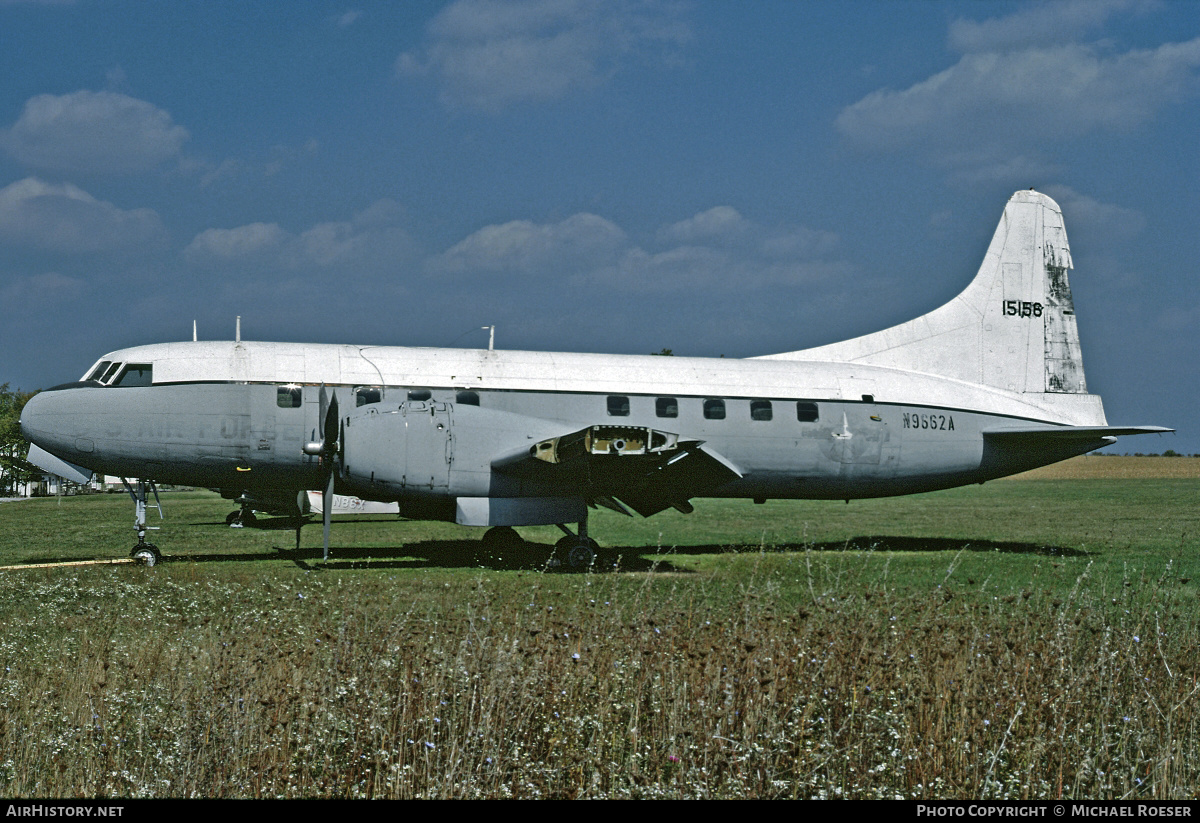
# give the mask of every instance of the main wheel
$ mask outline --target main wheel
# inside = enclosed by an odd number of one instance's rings
[[[157,565],[161,560],[161,555],[155,545],[146,543],[135,546],[131,552],[131,556],[134,560],[138,564],[150,567]]]
[[[580,538],[576,536],[567,536],[560,539],[556,544],[556,554],[565,558],[566,564],[570,569],[587,569],[595,562],[598,544],[590,538]]]

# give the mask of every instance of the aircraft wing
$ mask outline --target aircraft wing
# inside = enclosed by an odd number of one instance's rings
[[[742,472],[731,462],[699,440],[686,438],[676,434],[639,426],[595,425],[564,435],[543,440],[529,448],[493,461],[492,467],[497,472],[535,479],[558,482],[581,489],[591,504],[622,510],[616,500],[646,517],[673,506],[684,512],[692,510],[688,499],[709,492],[742,476]]]

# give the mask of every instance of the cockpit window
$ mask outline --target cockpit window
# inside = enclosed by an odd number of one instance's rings
[[[99,381],[106,372],[111,364],[111,361],[101,360],[84,378],[84,380],[95,381]]]
[[[109,367],[99,379],[101,383],[109,384],[120,368],[121,364],[119,363],[112,363]]]
[[[121,387],[143,387],[152,385],[152,366],[148,364],[129,364],[124,367],[113,385]]]

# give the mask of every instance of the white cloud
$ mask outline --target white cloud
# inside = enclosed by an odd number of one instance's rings
[[[1121,11],[1142,9],[1152,5],[1144,0],[1069,0],[1027,6],[1007,16],[978,21],[958,19],[949,24],[948,43],[951,48],[961,53],[1000,51],[1071,41],[1102,26],[1110,16]]]
[[[660,230],[658,237],[661,243],[691,243],[707,241],[723,241],[734,240],[745,235],[749,229],[749,223],[734,208],[727,206],[718,206]]]
[[[398,74],[411,76],[434,75],[446,104],[496,112],[515,102],[557,99],[573,89],[598,85],[632,59],[666,60],[692,36],[676,5],[656,2],[603,2],[599,0],[459,0],[441,11],[427,27],[427,42],[421,51],[401,53],[395,65]]]
[[[1189,42],[1166,44],[1154,49],[1108,54],[1098,47],[1074,44],[1001,53],[968,53],[954,66],[902,91],[878,90],[843,110],[836,121],[841,132],[860,146],[877,150],[913,149],[952,160],[995,156],[1043,139],[1067,139],[1098,130],[1126,130],[1148,121],[1164,106],[1184,100],[1200,89],[1200,42],[1200,37]]]
[[[320,270],[341,266],[345,268],[345,276],[350,277],[363,271],[378,272],[412,256],[413,244],[407,232],[399,225],[404,213],[394,201],[381,199],[347,221],[334,221],[317,224],[295,235],[275,223],[258,222],[228,229],[208,229],[198,234],[184,250],[184,258],[191,264],[203,267],[240,263],[254,266],[256,271],[269,268],[293,271]]]
[[[169,114],[147,102],[110,91],[79,91],[65,95],[38,95],[27,101],[17,122],[0,136],[4,148],[22,163],[33,167],[58,171],[92,173],[127,173],[151,169],[178,155],[189,136],[186,129],[174,124]]]
[[[794,226],[770,230],[752,223],[730,206],[719,206],[665,227],[656,233],[656,247],[648,250],[634,244],[622,229],[595,214],[578,214],[557,223],[540,224],[525,220],[484,227],[427,263],[430,273],[475,277],[478,282],[491,282],[545,289],[570,283],[571,288],[614,287],[641,292],[667,292],[701,288],[714,294],[812,282],[846,269],[845,264],[831,258],[838,241],[834,234]]]
[[[123,210],[110,203],[98,200],[72,184],[49,184],[31,176],[0,189],[0,240],[17,245],[69,253],[108,251],[133,251],[159,248],[167,241],[166,231],[157,213],[149,209]]]
[[[288,238],[288,234],[278,224],[258,222],[230,229],[209,229],[198,234],[184,250],[185,257],[197,261],[209,258],[220,260],[230,260],[249,257],[278,250]]]
[[[452,273],[491,272],[504,270],[533,271],[548,267],[576,269],[614,260],[626,241],[624,232],[612,223],[596,215],[580,213],[555,224],[538,224],[528,221],[514,221],[481,229],[466,238],[432,261],[434,269]]]
[[[81,279],[54,272],[47,272],[40,274],[17,278],[0,289],[0,300],[9,312],[18,307],[42,307],[70,301],[82,296],[87,289],[86,283]]]

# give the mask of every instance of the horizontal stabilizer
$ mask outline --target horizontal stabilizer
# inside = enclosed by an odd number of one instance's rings
[[[1118,427],[1112,426],[1028,426],[998,427],[984,430],[983,434],[989,438],[1009,438],[1033,441],[1083,441],[1120,436],[1153,433],[1167,433],[1175,431],[1169,428],[1153,426]]]
[[[1120,427],[1116,426],[1016,425],[994,427],[983,431],[984,446],[980,469],[990,477],[1000,477],[1026,471],[1114,444],[1119,436],[1127,435],[1171,432],[1168,428],[1153,426]]]

